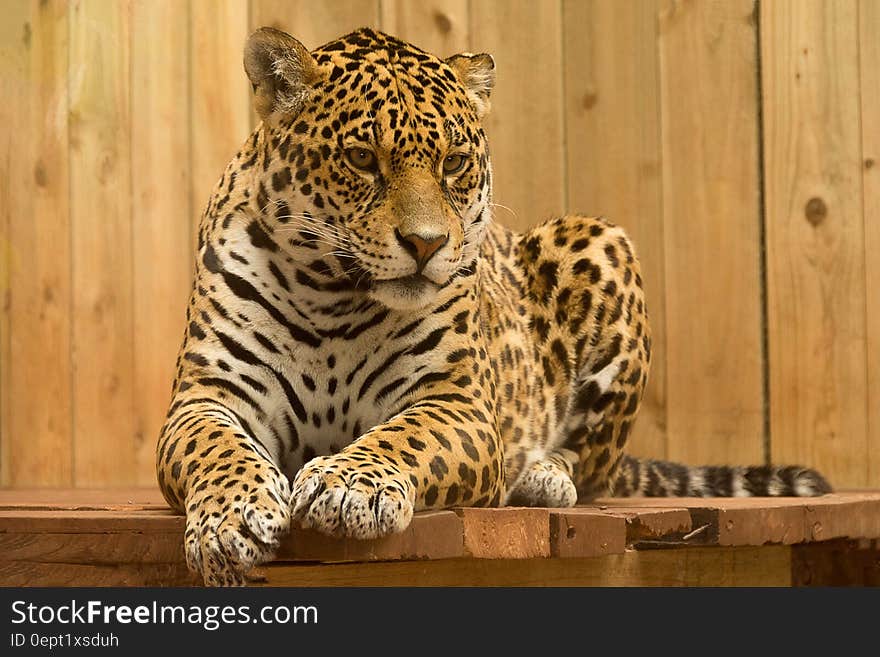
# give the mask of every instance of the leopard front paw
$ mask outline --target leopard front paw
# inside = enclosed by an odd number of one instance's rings
[[[294,480],[291,502],[293,519],[304,528],[310,528],[332,536],[370,539],[402,531],[410,524],[414,510],[415,488],[411,481],[397,469],[387,465],[376,465],[355,461],[343,454],[314,458],[303,467]]]
[[[524,474],[510,494],[507,501],[507,506],[519,506],[561,508],[573,507],[577,501],[577,490],[570,476],[555,464],[551,462],[539,461],[531,466]]]
[[[287,478],[277,470],[262,468],[249,476],[244,475],[242,483],[227,488],[220,482],[194,486],[187,500],[187,518],[185,538],[185,549],[188,568],[201,575],[208,586],[240,586],[246,583],[246,574],[253,566],[271,560],[281,537],[289,531],[290,517],[289,509],[290,487]]]

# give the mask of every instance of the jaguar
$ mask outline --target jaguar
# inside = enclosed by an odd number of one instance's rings
[[[369,539],[405,530],[416,511],[461,506],[492,507],[507,505],[566,507],[604,495],[693,496],[820,495],[831,487],[817,471],[799,466],[689,466],[631,457],[624,451],[648,380],[652,345],[642,278],[634,245],[624,230],[604,218],[574,214],[551,219],[524,233],[513,232],[494,220],[493,171],[483,121],[489,111],[496,66],[491,55],[465,53],[442,59],[389,35],[365,27],[310,51],[291,35],[264,26],[245,43],[244,68],[252,86],[259,124],[226,168],[201,217],[193,285],[168,413],[157,446],[157,477],[167,503],[187,516],[184,540],[187,564],[211,585],[243,585],[253,565],[267,561],[292,523],[334,536]]]

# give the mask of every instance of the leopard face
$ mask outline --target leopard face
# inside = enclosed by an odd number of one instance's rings
[[[490,216],[491,170],[486,138],[479,120],[487,109],[494,64],[488,55],[458,56],[445,61],[392,37],[364,28],[309,53],[290,36],[265,27],[251,41],[244,61],[269,133],[259,172],[259,206],[273,210],[262,214],[275,225],[261,227],[302,262],[304,249],[322,257],[319,273],[351,284],[389,308],[403,310],[424,307],[434,299],[439,289],[473,265]]]

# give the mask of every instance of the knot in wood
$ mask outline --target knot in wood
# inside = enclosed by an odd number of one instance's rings
[[[812,197],[807,203],[805,207],[805,216],[811,225],[816,226],[823,222],[827,215],[827,207],[823,199],[816,197]]]
[[[35,166],[34,171],[34,178],[35,184],[39,187],[45,187],[47,184],[47,174],[42,162],[38,160]]]
[[[593,108],[596,104],[598,100],[598,93],[593,89],[588,89],[584,95],[582,99],[582,105],[584,109],[589,110]]]
[[[449,33],[452,29],[452,20],[444,13],[440,11],[435,11],[433,18],[438,30],[444,35]]]

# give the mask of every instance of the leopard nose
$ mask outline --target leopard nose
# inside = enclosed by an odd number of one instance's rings
[[[402,235],[399,230],[395,229],[395,234],[398,241],[401,245],[416,261],[419,273],[424,267],[434,254],[446,244],[448,240],[448,234],[436,236],[423,236],[413,233]]]

